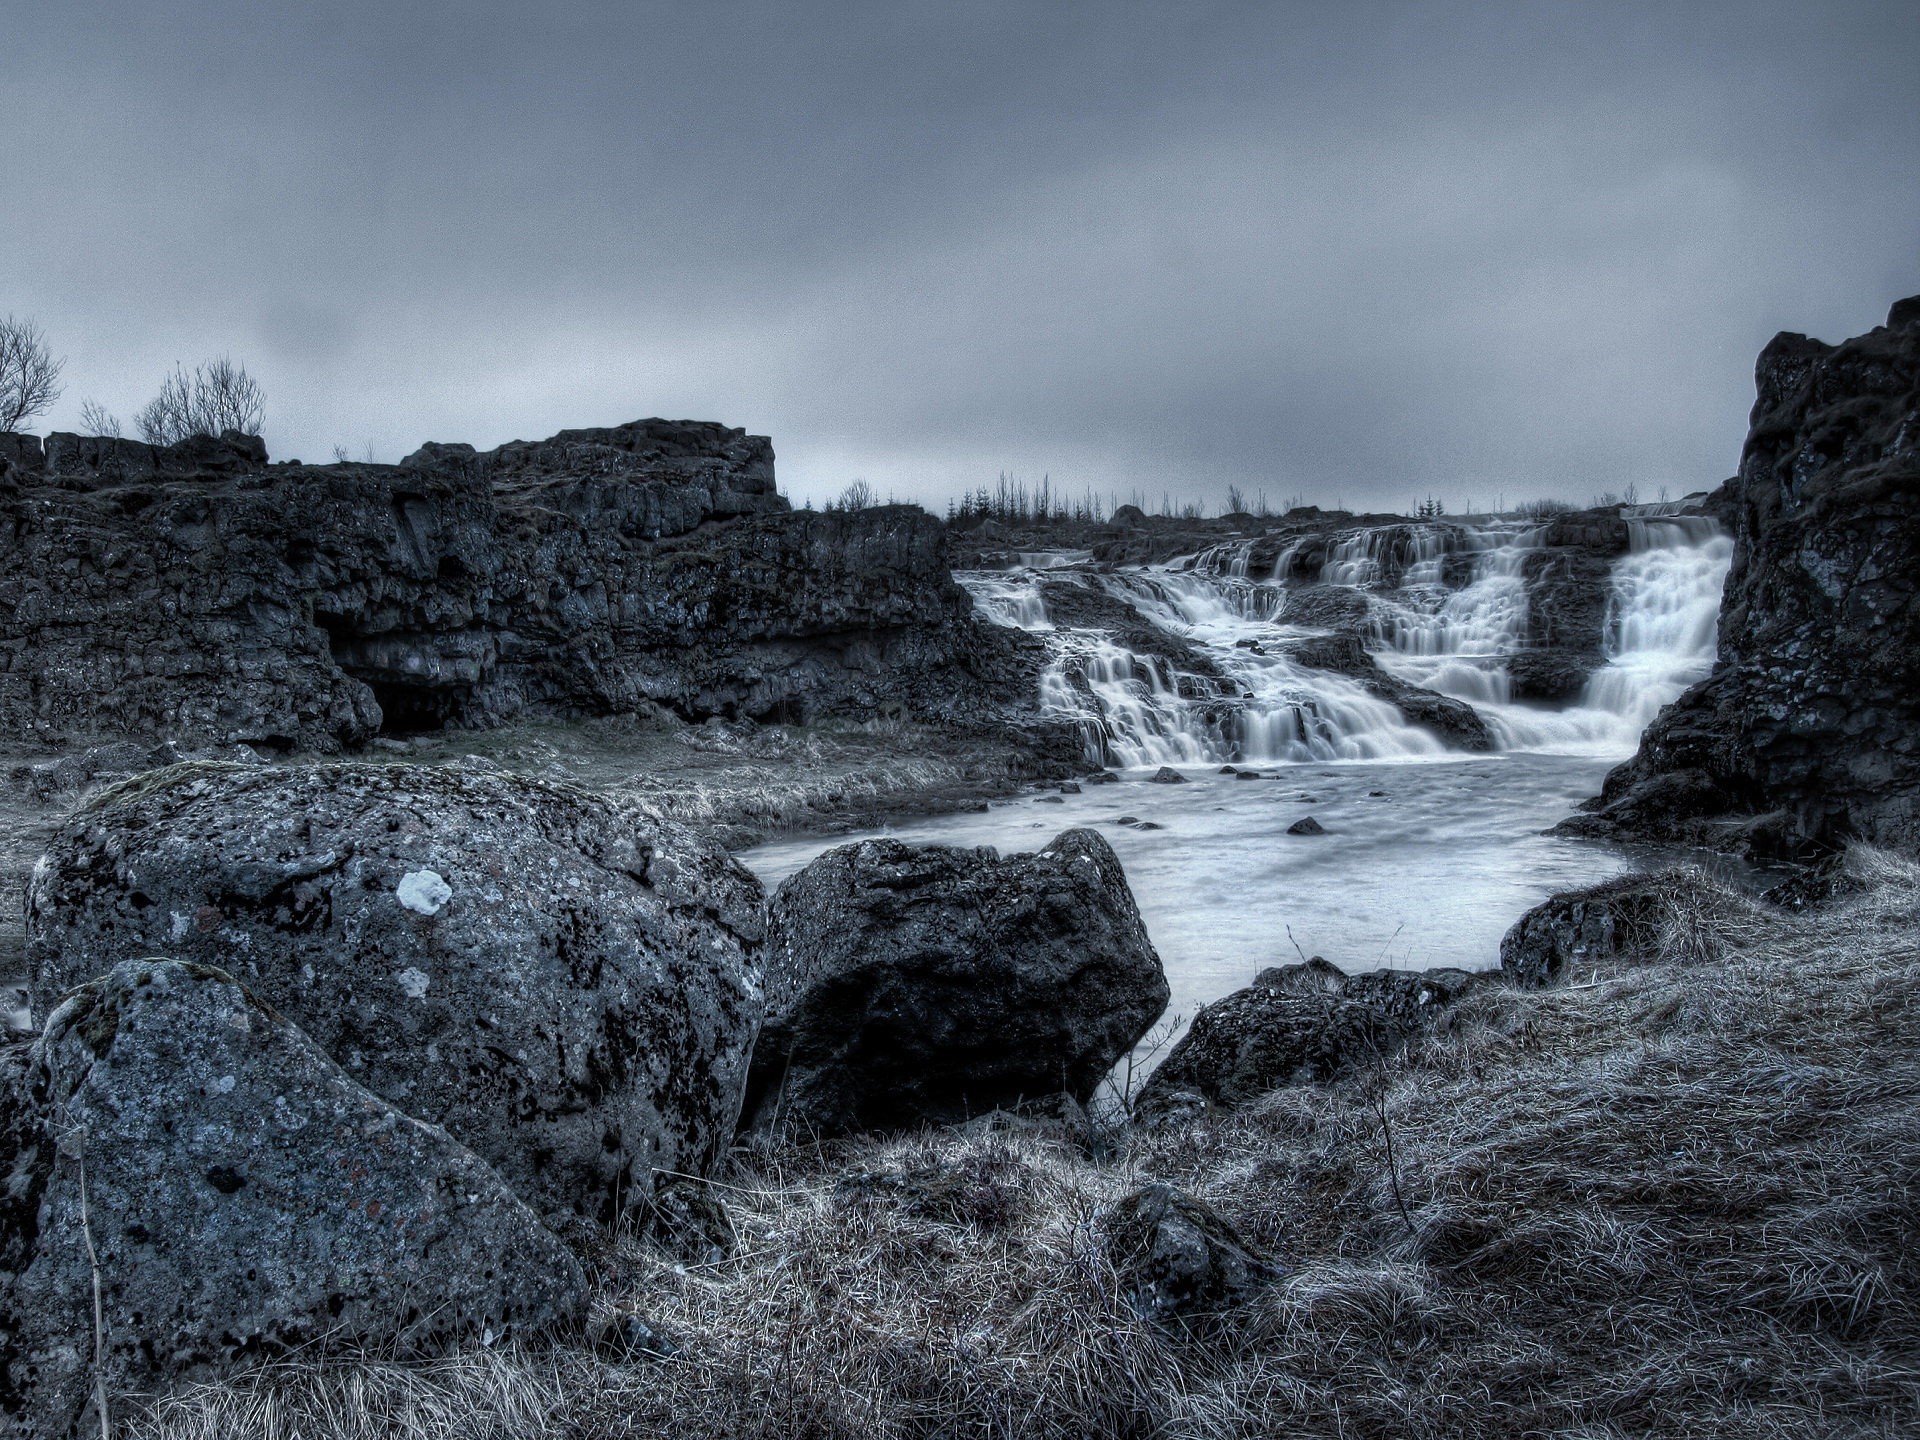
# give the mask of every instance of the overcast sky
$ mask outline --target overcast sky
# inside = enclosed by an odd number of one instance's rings
[[[0,311],[34,316],[67,359],[65,398],[39,428],[75,428],[84,398],[130,415],[173,364],[231,352],[265,385],[274,456],[326,460],[336,444],[391,462],[426,439],[498,443],[654,414],[720,420],[773,436],[784,490],[823,500],[852,478],[931,505],[1007,470],[1069,489],[1219,499],[1227,485],[1357,508],[1405,508],[1431,491],[1449,506],[1714,485],[1735,467],[1757,348],[1782,327],[1836,340],[1879,323],[1892,299],[1920,290],[1920,4],[1594,4],[904,3],[144,4],[0,0]]]

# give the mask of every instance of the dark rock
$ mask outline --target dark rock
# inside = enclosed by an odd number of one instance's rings
[[[586,792],[481,770],[374,764],[254,768],[202,763],[173,767],[101,793],[58,832],[29,889],[27,949],[38,1015],[61,994],[123,960],[161,952],[228,969],[302,1027],[362,1085],[478,1151],[544,1216],[604,1220],[649,1198],[656,1169],[702,1174],[730,1141],[760,1007],[758,960],[763,925],[759,884],[715,846],[677,827],[644,820]]]
[[[1243,780],[1259,780],[1265,778],[1261,773],[1251,770],[1242,770],[1235,773],[1237,778]]]
[[[1062,794],[1082,794],[1082,785],[1072,781],[1059,782],[1057,789]]]
[[[1569,965],[1588,965],[1613,958],[1652,954],[1657,948],[1662,929],[1677,905],[1710,892],[1711,887],[1691,871],[1676,870],[1655,874],[1633,874],[1606,883],[1557,895],[1528,911],[1503,937],[1500,950],[1501,972],[1516,984],[1535,988],[1557,980]]]
[[[397,1356],[429,1354],[463,1338],[575,1322],[584,1314],[586,1279],[574,1258],[483,1162],[436,1127],[411,1119],[359,1086],[294,1026],[218,970],[170,961],[135,961],[76,991],[50,1019],[24,1081],[24,1101],[0,1116],[0,1269],[0,1406],[25,1435],[67,1436],[92,1401],[95,1281],[102,1287],[106,1388],[114,1397],[222,1375],[264,1357],[325,1346],[370,1346]]]
[[[1031,709],[1045,644],[1020,632],[980,624],[947,567],[945,526],[912,506],[795,514],[775,491],[769,442],[719,425],[654,420],[475,452],[464,446],[425,446],[404,464],[267,467],[253,437],[202,438],[161,452],[134,442],[57,436],[31,469],[10,460],[9,481],[26,486],[0,508],[0,725],[18,734],[51,729],[331,751],[384,734],[498,723],[518,715],[623,714],[652,701],[688,718],[804,719],[841,714],[862,718],[899,710],[934,721],[994,721],[1007,705]]]
[[[995,852],[872,841],[828,852],[782,885],[769,907],[768,1022],[755,1049],[745,1122],[763,1128],[787,1124],[822,1134],[951,1122],[1060,1091],[1085,1103],[1104,1074],[1159,1017],[1170,993],[1113,850],[1091,830],[1069,830],[1038,853],[998,857]]]
[[[1306,816],[1287,827],[1286,833],[1291,835],[1304,836],[1317,836],[1327,833],[1324,827],[1312,816]]]
[[[593,1333],[592,1342],[594,1353],[604,1360],[629,1365],[678,1359],[686,1353],[685,1342],[657,1322],[637,1312],[623,1311],[613,1315]]]
[[[1892,322],[1915,306],[1906,300],[1886,326],[1833,347],[1794,333],[1777,335],[1758,359],[1755,406],[1738,473],[1713,500],[1733,531],[1734,557],[1720,612],[1719,657],[1713,674],[1663,711],[1645,733],[1638,755],[1608,776],[1597,809],[1562,825],[1567,833],[1707,845],[1763,856],[1805,857],[1859,839],[1910,851],[1920,849],[1920,600],[1916,600],[1916,555],[1920,555],[1920,328]]]
[[[1135,823],[1133,828],[1143,831],[1156,831],[1165,828],[1161,823],[1148,820],[1142,820]]]
[[[1162,766],[1149,779],[1149,783],[1172,784],[1187,783],[1187,777],[1180,772],[1170,767]]]
[[[1004,1230],[1019,1218],[1025,1208],[1024,1167],[1008,1150],[997,1148],[970,1149],[957,1158],[937,1157],[905,1167],[867,1172],[843,1178],[834,1190],[842,1204],[886,1203],[918,1218],[945,1224],[970,1226],[989,1231]]]
[[[733,1255],[739,1240],[725,1203],[705,1181],[688,1176],[664,1177],[656,1186],[646,1208],[643,1233],[648,1240],[670,1256],[686,1264],[713,1265]]]
[[[1141,1316],[1159,1322],[1199,1320],[1245,1299],[1259,1285],[1284,1273],[1268,1259],[1254,1251],[1226,1220],[1198,1198],[1165,1183],[1153,1182],[1134,1190],[1106,1211],[1100,1222],[1106,1252],[1130,1301]]]
[[[1151,1118],[1164,1097],[1186,1090],[1200,1095],[1213,1104],[1234,1108],[1282,1086],[1328,1081],[1352,1066],[1369,1062],[1398,1042],[1384,1014],[1374,1005],[1330,995],[1292,993],[1254,985],[1204,1007],[1139,1092],[1135,1113]]]
[[[1300,964],[1265,968],[1250,986],[1202,1009],[1136,1098],[1135,1116],[1152,1128],[1166,1128],[1173,1116],[1191,1114],[1197,1105],[1235,1107],[1282,1086],[1326,1081],[1373,1061],[1407,1039],[1482,980],[1453,968],[1424,971],[1382,970],[1350,976],[1317,955]]]
[[[1224,775],[1235,775],[1240,773],[1235,766],[1230,764],[1223,765],[1217,773]]]

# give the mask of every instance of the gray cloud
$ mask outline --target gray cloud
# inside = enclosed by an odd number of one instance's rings
[[[267,383],[273,452],[323,460],[336,443],[394,458],[427,437],[486,443],[654,413],[716,418],[773,434],[789,492],[827,497],[853,476],[930,504],[1007,468],[1105,492],[1219,496],[1226,485],[1395,509],[1433,491],[1452,504],[1715,484],[1735,463],[1755,351],[1776,328],[1854,334],[1920,285],[1920,14],[1907,5],[780,4],[360,5],[51,6],[0,0],[11,55],[0,88],[6,159],[0,309],[34,314],[70,357],[67,425],[87,395],[130,413],[173,362],[233,351]]]

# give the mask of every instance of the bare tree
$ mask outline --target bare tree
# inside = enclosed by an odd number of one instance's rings
[[[124,437],[121,421],[96,400],[88,399],[82,403],[80,418],[83,434],[118,439]]]
[[[228,430],[257,435],[264,419],[264,392],[243,367],[224,356],[196,367],[190,376],[180,367],[163,381],[159,394],[135,417],[144,438],[153,445],[169,445],[201,434],[216,436]]]
[[[863,510],[872,506],[877,502],[872,485],[864,479],[855,479],[842,490],[837,503],[839,509],[849,511]]]
[[[62,393],[58,380],[65,362],[54,360],[42,333],[33,322],[9,316],[0,323],[0,433],[16,432],[27,420],[46,411]]]

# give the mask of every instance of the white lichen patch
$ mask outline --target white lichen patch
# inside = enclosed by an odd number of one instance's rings
[[[433,870],[408,871],[400,880],[395,892],[397,898],[404,907],[421,915],[431,916],[437,913],[452,896],[452,888],[439,873]]]
[[[409,966],[395,974],[394,978],[404,994],[411,999],[421,999],[427,994],[430,984],[430,977],[416,967]]]

